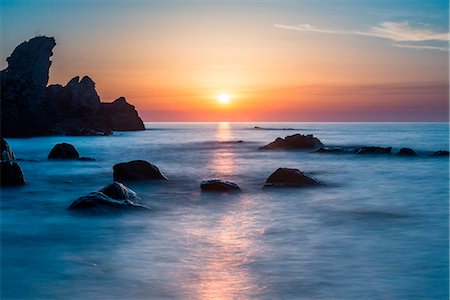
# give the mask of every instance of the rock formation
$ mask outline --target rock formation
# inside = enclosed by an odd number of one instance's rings
[[[18,164],[15,160],[15,157],[13,152],[6,141],[1,137],[1,160],[0,173],[1,177],[0,180],[0,185],[5,186],[24,185],[25,182],[22,170]]]
[[[358,154],[391,154],[392,148],[393,147],[385,147],[387,148],[381,147],[365,146],[363,147],[359,147],[355,149],[355,153]]]
[[[73,145],[66,143],[61,143],[55,145],[50,152],[48,156],[48,159],[60,159],[71,160],[75,159],[76,160],[80,158],[79,154],[75,147]]]
[[[273,142],[269,143],[269,144],[259,148],[261,150],[271,150],[290,149],[294,150],[303,149],[314,149],[319,148],[324,146],[320,140],[312,135],[308,135],[294,134],[296,135],[286,136],[284,139],[279,137]]]
[[[395,154],[398,156],[417,156],[416,152],[412,149],[408,148],[402,148]]]
[[[222,180],[214,179],[212,180],[208,180],[202,181],[200,186],[202,191],[223,192],[240,192],[241,190],[238,185],[232,182]]]
[[[87,210],[95,212],[105,212],[118,209],[123,210],[133,209],[134,210],[150,210],[149,208],[137,203],[140,199],[139,195],[135,192],[122,184],[117,182],[112,182],[96,192],[93,192],[76,200],[69,206],[69,210]]]
[[[278,168],[275,172],[270,175],[266,181],[264,187],[309,187],[316,186],[320,185],[320,182],[306,175],[298,169],[288,168]]]
[[[160,171],[158,167],[146,161],[140,160],[135,160],[128,162],[124,163],[120,163],[113,166],[113,177],[115,181],[124,182],[130,181],[163,180],[168,180],[168,178]]]
[[[120,200],[140,201],[141,199],[139,195],[135,192],[129,188],[119,182],[113,181],[113,182],[107,185],[98,191],[113,199]]]
[[[440,150],[435,152],[431,155],[433,156],[438,157],[449,157],[449,151],[444,150]]]
[[[112,130],[145,130],[144,125],[134,107],[126,102],[125,98],[120,98],[111,103],[102,103],[95,89],[95,82],[88,75],[81,78],[77,76],[72,79],[64,86],[58,84],[47,86],[49,78],[49,69],[52,62],[48,59],[53,55],[52,50],[56,44],[54,38],[42,36],[32,39],[19,45],[7,59],[8,67],[1,72],[1,120],[2,136],[8,136],[19,137],[45,135],[103,135],[110,134]]]
[[[93,210],[96,212],[108,211],[112,209],[118,209],[123,210],[127,209],[150,210],[146,207],[129,200],[125,199],[126,200],[118,199],[114,199],[100,192],[94,192],[82,197],[81,197],[76,200],[69,206],[69,210],[87,210],[85,209]]]

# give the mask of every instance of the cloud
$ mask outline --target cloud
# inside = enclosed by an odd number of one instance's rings
[[[406,21],[404,22],[384,22],[376,26],[372,26],[368,31],[342,30],[320,28],[309,24],[291,25],[275,24],[276,28],[308,32],[313,32],[337,35],[355,35],[380,38],[396,42],[392,45],[396,47],[448,51],[448,47],[428,45],[418,44],[400,44],[403,42],[449,42],[449,32],[438,32],[430,29],[418,28],[414,28]]]

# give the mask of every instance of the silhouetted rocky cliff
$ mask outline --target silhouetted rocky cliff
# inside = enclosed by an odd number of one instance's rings
[[[90,135],[107,134],[114,130],[144,130],[144,125],[135,108],[122,97],[111,103],[102,103],[95,89],[95,82],[86,75],[81,79],[77,76],[72,79],[64,86],[58,84],[47,86],[51,62],[52,50],[56,44],[54,38],[41,36],[32,39],[19,45],[7,59],[8,67],[1,72],[1,136],[12,136],[63,135]]]

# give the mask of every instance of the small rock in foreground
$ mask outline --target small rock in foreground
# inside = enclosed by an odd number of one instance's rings
[[[238,185],[232,182],[223,180],[215,179],[211,180],[208,180],[202,181],[200,186],[202,191],[221,192],[240,192],[241,190]]]
[[[22,170],[19,165],[15,160],[15,157],[13,152],[6,141],[1,137],[1,155],[0,178],[0,185],[5,186],[24,185],[25,182]]]
[[[315,179],[309,177],[299,170],[291,168],[278,168],[274,173],[270,175],[266,181],[264,187],[311,187],[321,185],[321,183]]]

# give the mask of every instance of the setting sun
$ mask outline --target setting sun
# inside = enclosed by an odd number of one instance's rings
[[[230,101],[231,97],[227,94],[221,94],[217,96],[217,101],[218,99],[219,103],[224,104],[228,104]]]

